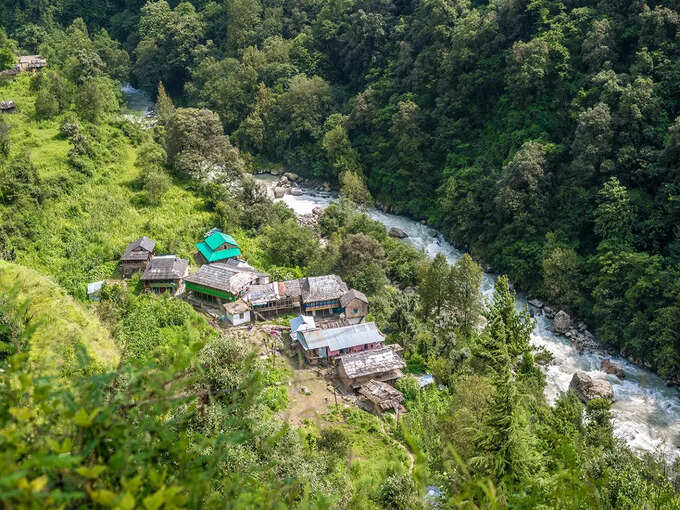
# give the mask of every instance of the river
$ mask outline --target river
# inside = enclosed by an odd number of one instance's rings
[[[624,439],[631,448],[638,451],[658,452],[670,459],[680,456],[677,444],[680,437],[680,400],[677,389],[666,387],[665,381],[650,371],[632,364],[624,359],[599,352],[587,352],[580,356],[568,339],[551,331],[552,321],[540,315],[532,334],[532,344],[546,348],[554,356],[554,363],[546,368],[546,399],[553,403],[561,393],[567,391],[573,374],[576,370],[583,370],[595,378],[604,378],[612,384],[616,401],[611,405],[615,435]],[[370,218],[380,222],[388,229],[395,226],[409,235],[404,241],[425,252],[431,258],[441,252],[451,264],[461,257],[462,253],[445,240],[441,233],[427,226],[406,217],[385,213],[374,208],[369,208],[365,211]],[[298,215],[310,214],[315,207],[326,207],[337,198],[336,193],[304,189],[302,196],[285,195],[281,200]],[[600,362],[604,359],[610,359],[625,370],[626,378],[621,380],[600,370]],[[495,275],[483,273],[483,292],[489,298],[493,292]],[[256,176],[258,180],[270,189],[279,178],[265,174]],[[519,294],[516,299],[520,308],[527,307],[526,296]]]
[[[574,371],[583,370],[595,378],[605,378],[612,384],[616,401],[612,406],[614,433],[623,439],[633,450],[660,453],[670,460],[680,457],[680,400],[677,389],[666,387],[665,381],[650,371],[632,364],[624,359],[599,352],[589,352],[579,355],[569,340],[551,331],[552,322],[543,316],[539,316],[531,337],[533,345],[545,347],[554,357],[554,363],[545,369],[547,383],[545,391],[547,400],[552,403],[563,392],[567,392]],[[380,222],[387,228],[396,227],[407,233],[409,237],[404,240],[418,249],[422,249],[430,258],[441,252],[451,264],[463,254],[445,240],[441,233],[406,217],[384,213],[374,208],[370,208],[365,211],[371,218]],[[285,195],[282,199],[297,215],[310,214],[315,207],[326,207],[338,197],[336,193],[304,189],[301,196]],[[126,84],[122,89],[130,109],[147,117],[154,106],[147,94]],[[621,380],[600,370],[600,362],[604,359],[610,359],[625,370],[626,378]],[[487,297],[493,293],[495,275],[483,273],[483,292]],[[269,190],[278,178],[267,174],[256,176]],[[518,308],[527,306],[526,297],[520,294],[517,298]]]

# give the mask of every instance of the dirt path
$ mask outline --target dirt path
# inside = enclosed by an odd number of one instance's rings
[[[380,421],[381,433],[386,437],[394,444],[398,447],[404,450],[409,459],[409,467],[408,472],[411,476],[413,471],[415,462],[415,458],[412,452],[403,444],[395,439],[389,434],[385,430],[384,422]]]

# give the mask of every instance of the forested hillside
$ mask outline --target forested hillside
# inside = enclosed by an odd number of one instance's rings
[[[5,0],[0,3],[0,71],[12,68],[19,55],[40,54],[50,63],[43,71],[0,75],[0,101],[15,101],[14,113],[0,114],[0,506],[11,508],[331,508],[412,510],[429,507],[425,488],[433,487],[440,508],[680,508],[680,476],[672,458],[630,451],[613,433],[609,401],[595,397],[585,405],[570,391],[549,406],[544,395],[550,354],[530,344],[534,319],[516,308],[512,284],[590,322],[603,341],[675,380],[680,373],[680,3],[603,0],[194,0],[190,2],[131,0]],[[257,333],[221,330],[183,300],[145,293],[138,276],[122,281],[117,264],[126,244],[143,234],[157,239],[157,252],[193,258],[196,239],[213,226],[233,235],[248,261],[277,280],[335,273],[370,299],[370,315],[390,342],[402,345],[406,373],[431,373],[438,382],[422,389],[410,374],[397,382],[407,413],[398,418],[373,416],[342,402],[296,424],[286,421],[294,397],[292,368],[282,356],[253,346]],[[370,204],[425,220],[444,231],[454,243],[502,274],[489,304],[481,294],[482,268],[467,255],[450,267],[441,254],[431,261],[363,214],[356,204]],[[342,200],[323,211],[314,230],[298,223],[291,209],[270,200],[249,174],[276,166],[338,186]],[[124,81],[144,89],[157,100],[154,120],[128,114],[119,88]],[[99,302],[86,302],[87,283],[106,279]]]
[[[249,0],[174,2],[60,2],[2,2],[0,21],[25,51],[40,51],[56,63],[104,64],[112,78],[128,80],[154,93],[160,81],[178,103],[209,108],[218,113],[227,133],[241,150],[253,155],[259,165],[282,164],[296,172],[357,188],[356,175],[365,181],[376,200],[393,210],[424,218],[445,231],[454,242],[528,290],[591,321],[604,341],[649,364],[667,378],[680,374],[679,245],[678,164],[680,160],[678,6],[675,1],[497,0],[489,2],[455,1]],[[80,17],[92,33],[98,56],[94,61],[91,47],[60,53],[53,27],[69,25]]]

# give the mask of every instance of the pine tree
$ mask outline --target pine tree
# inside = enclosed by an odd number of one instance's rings
[[[449,266],[444,256],[439,252],[430,264],[420,285],[419,290],[424,316],[428,317],[433,310],[438,316],[441,311],[445,301],[447,276],[449,272]]]
[[[468,335],[472,333],[479,323],[483,306],[481,289],[482,279],[482,268],[474,262],[470,256],[466,254],[451,267],[447,280],[446,299],[456,323],[456,327]]]
[[[161,81],[158,86],[156,105],[156,110],[158,118],[161,124],[165,125],[174,112],[175,111],[175,107],[171,99],[166,92],[165,87]]]
[[[496,283],[493,299],[484,315],[490,325],[497,319],[502,320],[507,337],[507,346],[508,354],[513,362],[518,356],[528,353],[530,349],[529,343],[531,331],[533,330],[534,322],[531,318],[527,309],[517,312],[515,305],[515,292],[510,290],[508,278],[505,276],[500,276]]]

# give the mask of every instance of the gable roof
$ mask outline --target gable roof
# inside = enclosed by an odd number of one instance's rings
[[[236,241],[231,236],[220,231],[214,231],[207,236],[204,241],[194,244],[198,250],[209,263],[240,256],[241,252]],[[234,248],[223,250],[216,250],[225,243],[232,244]]]
[[[146,236],[142,236],[128,245],[125,250],[121,260],[129,261],[140,260],[145,260],[148,256],[148,254],[154,251],[156,242]],[[140,247],[143,251],[138,250]]]
[[[166,255],[153,257],[144,272],[141,278],[142,281],[167,280],[179,279],[183,277],[187,269],[189,264],[188,260],[179,258],[174,255]]]
[[[301,332],[308,349],[313,349],[325,347],[332,351],[373,343],[383,342],[384,338],[377,328],[375,322],[369,322],[355,325],[351,325],[338,328],[321,329],[317,329]]]
[[[216,263],[214,264],[206,264],[200,267],[198,271],[186,277],[185,282],[192,283],[206,287],[227,292],[236,295],[253,282],[262,274],[254,270],[248,271],[236,270],[223,263]]]
[[[406,366],[404,362],[394,350],[389,346],[381,348],[369,350],[345,355],[339,357],[339,362],[349,378],[354,378],[367,376],[400,369]]]
[[[205,238],[205,243],[213,250],[217,249],[220,246],[225,243],[228,243],[238,247],[238,243],[233,239],[233,237],[220,231],[216,231],[212,233],[212,234]]]
[[[308,277],[303,279],[302,288],[302,297],[303,303],[338,299],[348,292],[348,287],[339,276],[333,274],[324,276]]]
[[[355,289],[351,289],[340,298],[340,303],[342,307],[346,307],[349,303],[355,299],[357,299],[367,304],[368,304],[368,300],[365,295],[361,292]]]

